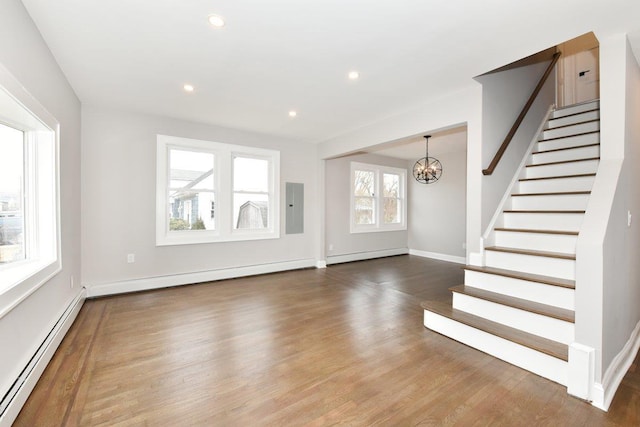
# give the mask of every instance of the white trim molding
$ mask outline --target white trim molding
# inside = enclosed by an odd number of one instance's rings
[[[328,256],[326,260],[327,265],[372,259],[400,255],[405,255],[409,253],[408,248],[398,248],[396,249],[392,249],[372,251],[354,253],[350,254],[338,255],[332,256]]]
[[[43,342],[19,376],[12,387],[4,398],[0,403],[0,427],[8,426],[12,425],[30,394],[34,388],[64,337],[75,320],[86,298],[86,290],[82,289],[79,293],[67,306]]]
[[[413,249],[409,249],[409,254],[421,257],[428,258],[450,262],[461,264],[466,264],[466,258],[462,257],[445,254],[423,251]]]
[[[594,386],[592,404],[600,409],[607,411],[619,386],[628,370],[632,364],[640,348],[640,321],[634,329],[629,339],[623,348],[612,361],[604,375],[602,383],[596,383]]]
[[[569,363],[567,392],[571,395],[584,400],[591,401],[591,391],[594,385],[595,369],[595,349],[575,342],[569,345],[568,350],[568,357]]]
[[[226,268],[196,272],[169,275],[97,284],[86,284],[88,298],[155,289],[213,281],[250,276],[284,271],[316,267],[316,259],[303,259],[301,260]]]

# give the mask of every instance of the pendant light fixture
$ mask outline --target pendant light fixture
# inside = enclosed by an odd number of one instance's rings
[[[423,137],[426,139],[426,153],[424,157],[415,162],[413,169],[413,175],[416,180],[417,181],[424,184],[430,184],[438,181],[442,174],[442,164],[437,158],[429,157],[428,148],[429,139],[432,135],[427,135]]]

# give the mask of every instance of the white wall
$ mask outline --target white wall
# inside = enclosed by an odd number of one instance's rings
[[[82,111],[82,211],[83,283],[90,286],[126,283],[118,291],[127,290],[129,281],[227,269],[304,260],[315,264],[317,232],[314,228],[318,206],[316,199],[318,167],[315,147],[256,134],[147,115],[83,106]],[[155,240],[156,134],[161,134],[281,150],[281,238],[268,240],[156,247]],[[284,235],[284,182],[296,182],[305,184],[305,230],[304,234]],[[126,263],[129,252],[135,254],[135,263]]]
[[[410,174],[409,179],[409,222],[408,245],[411,251],[425,252],[429,255],[444,255],[442,259],[453,258],[465,258],[467,252],[463,246],[466,242],[466,194],[467,160],[466,156],[467,142],[467,135],[466,128],[460,128],[454,131],[448,132],[441,136],[437,135],[432,138],[429,143],[429,155],[438,159],[443,164],[443,174],[437,182],[432,184],[419,184]],[[416,161],[411,161],[409,165],[410,171]]]
[[[325,164],[325,187],[326,191],[325,204],[325,246],[327,253],[328,261],[331,262],[331,257],[355,254],[364,254],[368,252],[384,251],[407,248],[407,230],[365,233],[350,233],[350,197],[351,193],[350,178],[350,165],[352,161],[407,169],[407,164],[405,160],[392,158],[373,154],[361,154],[328,160]]]
[[[3,0],[0,9],[0,62],[48,112],[60,122],[60,197],[62,244],[62,271],[0,319],[0,397],[4,395],[19,373],[26,365],[62,313],[80,291],[80,103],[41,37],[38,31],[19,0]],[[76,286],[70,289],[70,281],[73,276]]]
[[[483,96],[482,117],[482,168],[487,168],[532,92],[549,65],[549,61],[543,62],[498,72],[476,78],[482,85]],[[555,98],[555,85],[552,73],[539,94],[492,175],[482,177],[482,231],[486,229],[519,166],[524,155]]]

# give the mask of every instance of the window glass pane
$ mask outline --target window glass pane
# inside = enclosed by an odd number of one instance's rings
[[[375,213],[374,206],[374,199],[367,197],[355,197],[354,203],[355,205],[354,209],[355,211],[355,224],[360,225],[374,224]]]
[[[214,155],[211,153],[171,149],[169,153],[170,172],[169,181],[169,229],[173,231],[184,230],[211,230],[215,229],[214,207],[215,203],[214,182]]]
[[[370,197],[374,195],[375,175],[373,171],[369,171],[355,170],[354,194],[357,196],[368,196]]]
[[[267,194],[245,193],[234,193],[234,229],[261,229],[268,228],[269,224],[269,198]]]
[[[269,189],[269,161],[264,159],[259,159],[243,157],[234,157],[233,164],[233,181],[234,191],[239,191],[260,193],[261,192],[267,193]]]
[[[26,256],[25,242],[24,199],[24,134],[20,131],[0,124],[0,264],[4,264],[17,261],[24,260]]]
[[[399,175],[395,174],[389,174],[385,173],[383,176],[383,197],[399,197],[400,179]]]
[[[401,222],[401,201],[396,198],[384,198],[384,211],[383,220],[385,224],[397,224]]]

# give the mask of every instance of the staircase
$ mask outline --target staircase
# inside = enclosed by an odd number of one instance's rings
[[[450,289],[453,294],[452,304],[433,301],[423,301],[425,327],[566,386],[568,381],[568,345],[574,341],[574,306],[576,243],[599,162],[599,101],[593,101],[553,111],[507,199],[492,229],[484,241],[484,266],[465,266],[465,284]]]

